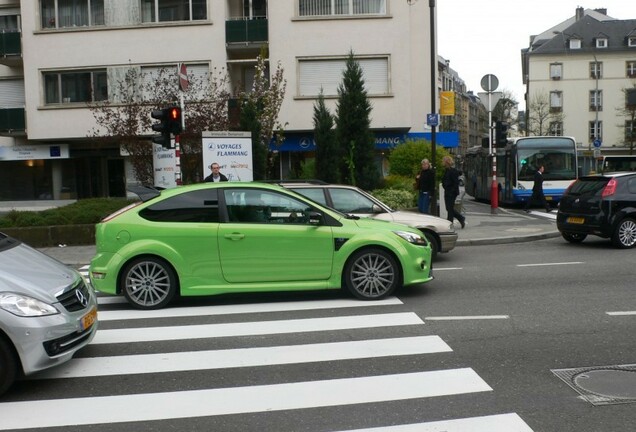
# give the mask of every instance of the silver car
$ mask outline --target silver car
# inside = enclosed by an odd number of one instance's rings
[[[422,232],[431,245],[433,260],[439,252],[448,252],[455,247],[458,237],[452,223],[445,219],[423,213],[408,211],[395,211],[376,198],[357,187],[346,185],[328,184],[320,182],[280,182],[282,186],[295,191],[319,203],[333,208],[343,213],[364,217],[368,217],[400,223],[416,228]]]
[[[86,284],[80,273],[15,239],[0,233],[0,394],[4,393],[17,378],[57,365],[71,359],[74,353],[89,343],[97,332],[97,302],[94,290]]]

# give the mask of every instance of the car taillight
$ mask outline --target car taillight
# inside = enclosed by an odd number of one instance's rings
[[[142,202],[140,201],[135,203],[134,203],[127,206],[107,216],[101,220],[102,223],[105,222],[109,221],[120,215],[133,208],[141,204]]]
[[[606,186],[604,188],[601,195],[603,198],[606,197],[610,196],[614,194],[616,190],[617,184],[616,180],[614,178],[610,179]]]

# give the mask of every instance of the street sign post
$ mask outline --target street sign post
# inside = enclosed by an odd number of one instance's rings
[[[593,142],[593,146],[596,148],[600,148],[602,144],[602,141],[599,139],[595,139]]]
[[[493,146],[493,135],[492,131],[493,127],[492,122],[492,96],[494,91],[498,88],[499,82],[497,76],[488,73],[487,75],[483,76],[481,82],[482,89],[486,91],[488,95],[488,111],[489,145],[489,151],[492,156],[492,171],[491,194],[491,213],[496,215],[498,206],[498,188],[496,176],[497,176],[496,159],[496,151]]]
[[[439,114],[435,113],[431,113],[427,114],[427,125],[430,126],[438,126],[439,124]]]

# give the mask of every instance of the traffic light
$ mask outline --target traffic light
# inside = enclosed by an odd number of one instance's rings
[[[507,138],[509,127],[509,123],[501,121],[497,121],[495,127],[495,147],[505,147],[507,143]]]
[[[159,122],[152,125],[152,130],[161,134],[161,135],[152,137],[154,143],[162,145],[163,148],[171,148],[171,135],[177,135],[181,133],[182,129],[182,113],[180,107],[176,106],[171,106],[158,110],[153,110],[151,114],[151,118],[159,120]]]

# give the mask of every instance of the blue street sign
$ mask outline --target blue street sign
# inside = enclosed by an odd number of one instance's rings
[[[430,126],[438,126],[439,124],[439,116],[437,113],[433,113],[431,114],[427,114],[427,125]]]
[[[593,146],[596,148],[600,148],[602,144],[601,140],[597,139],[596,138],[593,142]]]

